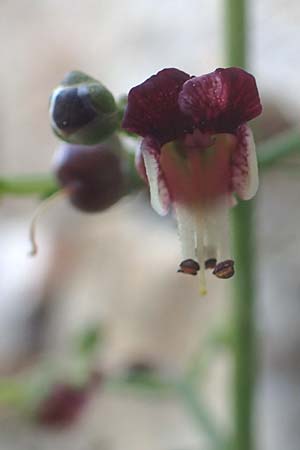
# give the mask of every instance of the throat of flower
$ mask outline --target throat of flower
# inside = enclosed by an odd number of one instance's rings
[[[182,263],[181,261],[179,272],[198,276],[200,285],[200,295],[203,296],[207,294],[206,276],[206,270],[211,269],[216,277],[224,279],[229,278],[234,274],[233,263],[229,251],[228,208],[227,199],[223,199],[223,201],[209,207],[201,205],[191,205],[175,204],[175,210],[177,221],[179,238],[181,243]]]

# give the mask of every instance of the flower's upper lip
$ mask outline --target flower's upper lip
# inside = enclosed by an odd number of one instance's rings
[[[225,69],[218,69],[211,73],[198,77],[192,77],[186,73],[174,68],[164,69],[151,77],[141,84],[131,89],[128,96],[128,103],[122,125],[124,129],[138,134],[142,136],[149,136],[156,139],[161,145],[167,142],[181,137],[197,128],[204,132],[215,133],[235,133],[238,126],[252,119],[260,114],[262,110],[255,79],[252,75],[242,69],[233,67]]]
[[[178,101],[180,106],[181,111],[193,118],[195,125],[203,131],[215,133],[235,133],[236,129],[242,124],[247,122],[260,114],[262,109],[256,84],[255,79],[252,75],[242,69],[233,67],[225,69],[217,69],[213,72],[205,75],[193,78],[185,82],[179,95]]]
[[[123,121],[122,127],[127,130],[138,134],[144,137],[147,136],[154,138],[162,144],[175,139],[183,135],[188,131],[192,131],[194,125],[192,117],[188,116],[181,111],[178,101],[178,97],[184,83],[191,77],[186,73],[174,68],[169,68],[162,70],[145,81],[141,84],[131,89],[128,95],[128,102]]]

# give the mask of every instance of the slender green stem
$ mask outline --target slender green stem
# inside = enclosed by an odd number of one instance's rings
[[[205,435],[209,438],[210,442],[210,448],[217,449],[223,449],[226,444],[226,438],[225,434],[218,429],[215,424],[215,420],[209,413],[206,407],[202,402],[198,394],[190,383],[183,382],[178,385],[178,392],[180,395],[187,410],[193,419],[198,429],[205,432]]]
[[[233,223],[233,245],[236,264],[236,273],[233,296],[234,302],[234,381],[233,385],[234,395],[234,450],[253,450],[254,446],[252,428],[253,404],[255,347],[254,342],[254,310],[255,294],[254,259],[254,247],[255,237],[253,220],[254,202],[240,202],[238,206],[233,209],[232,219]],[[247,0],[225,0],[226,18],[226,27],[227,65],[245,67],[247,63]]]
[[[228,66],[235,66],[244,67],[247,65],[246,58],[247,38],[246,28],[247,26],[246,19],[247,21],[246,0],[225,0],[225,34],[226,56],[226,62]]]
[[[0,195],[13,195],[24,196],[36,194],[41,195],[45,195],[53,192],[58,189],[58,188],[52,176],[50,175],[26,175],[6,177],[0,177]]]
[[[233,221],[233,230],[234,236],[233,243],[236,266],[236,273],[233,296],[234,300],[234,387],[234,419],[235,430],[234,441],[236,450],[250,450],[254,448],[252,430],[253,400],[255,384],[255,369],[255,345],[254,313],[255,291],[254,266],[254,226],[253,221],[254,201],[246,203],[242,201],[233,211],[232,217]]]
[[[294,153],[300,151],[300,129],[296,128],[279,134],[271,138],[259,145],[258,150],[258,161],[260,168],[267,168],[277,162],[282,158]]]

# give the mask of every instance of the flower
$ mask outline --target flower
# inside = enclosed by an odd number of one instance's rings
[[[165,215],[172,204],[177,218],[178,231],[181,242],[183,260],[178,271],[195,275],[199,272],[201,283],[201,293],[205,294],[205,268],[213,270],[213,274],[220,278],[230,278],[234,273],[234,263],[229,254],[228,232],[224,240],[223,235],[228,226],[228,211],[236,202],[234,193],[244,200],[252,198],[256,193],[258,185],[258,173],[254,140],[247,122],[260,114],[262,110],[255,79],[252,75],[239,68],[218,69],[211,73],[198,77],[194,77],[174,68],[165,69],[130,90],[122,125],[125,130],[136,133],[144,138],[136,158],[137,168],[141,176],[149,182],[152,207],[161,215]]]

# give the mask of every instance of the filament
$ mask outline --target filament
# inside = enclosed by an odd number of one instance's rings
[[[30,223],[29,234],[29,238],[31,246],[31,249],[28,256],[33,256],[37,255],[38,251],[38,246],[37,242],[36,233],[37,224],[42,215],[46,212],[51,205],[53,203],[60,198],[66,196],[68,192],[66,189],[64,189],[57,191],[45,199],[40,204],[36,209],[34,213]]]
[[[200,287],[200,295],[204,297],[207,293],[206,281],[205,270],[205,248],[204,243],[205,225],[205,221],[203,213],[200,209],[196,211],[197,216],[196,219],[197,228],[196,226],[197,246],[197,254],[200,267],[199,275]]]
[[[196,260],[196,247],[195,224],[195,219],[193,211],[188,210],[185,206],[177,204],[176,203],[175,207],[178,229],[178,233],[181,245],[182,260],[191,259]]]

